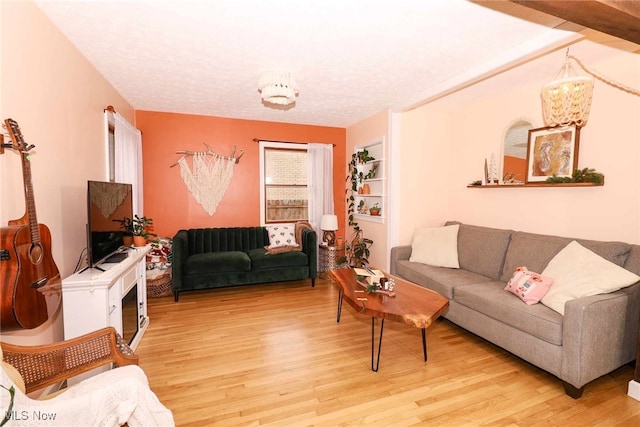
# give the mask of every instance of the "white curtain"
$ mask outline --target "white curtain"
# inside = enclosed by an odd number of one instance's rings
[[[333,191],[333,148],[331,144],[310,143],[307,147],[308,161],[308,207],[309,221],[319,237],[322,235],[320,228],[321,220],[323,214],[334,214]]]
[[[141,132],[127,121],[118,112],[114,113],[115,129],[114,133],[115,157],[115,181],[121,183],[127,183],[132,184],[133,192],[133,212],[139,216],[143,216],[143,181]]]

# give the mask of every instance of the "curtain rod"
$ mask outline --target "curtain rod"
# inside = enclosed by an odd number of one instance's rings
[[[284,141],[270,140],[254,138],[253,141],[256,142],[264,141],[266,142],[285,143],[305,144],[310,144],[307,142],[302,142],[288,141]],[[334,144],[330,144],[334,147],[337,146]],[[324,144],[329,144],[327,143],[321,143]]]
[[[112,113],[116,113],[115,109],[112,105],[108,105],[103,111],[105,112],[108,111]]]

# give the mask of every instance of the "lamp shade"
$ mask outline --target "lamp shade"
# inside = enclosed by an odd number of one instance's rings
[[[594,80],[591,76],[577,75],[567,57],[567,60],[554,80],[544,85],[541,92],[544,122],[548,126],[562,126],[575,123],[578,127],[586,125],[590,110],[594,85]]]
[[[261,93],[263,101],[267,103],[286,106],[296,102],[296,96],[299,91],[297,84],[289,72],[283,71],[269,71],[263,73],[260,77],[258,88]]]
[[[335,231],[338,230],[338,223],[337,216],[335,215],[323,215],[321,221],[321,227],[320,225],[321,230],[331,231]]]

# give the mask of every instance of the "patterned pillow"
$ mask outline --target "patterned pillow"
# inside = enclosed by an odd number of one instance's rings
[[[276,254],[289,252],[296,251],[302,251],[302,244],[298,245],[297,244],[294,246],[288,246],[290,245],[275,247],[265,246],[266,254]],[[298,221],[295,225],[295,230],[296,242],[302,242],[302,230],[307,229],[313,230],[313,229],[308,221]]]
[[[538,303],[547,293],[554,280],[534,272],[528,271],[526,267],[518,267],[512,277],[507,284],[505,290],[509,291],[522,299],[526,304],[531,305]]]
[[[284,246],[298,246],[295,237],[295,224],[279,224],[277,225],[267,226],[267,229],[270,243],[269,248],[274,248]]]

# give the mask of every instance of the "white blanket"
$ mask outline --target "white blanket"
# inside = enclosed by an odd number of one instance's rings
[[[35,400],[28,397],[15,386],[4,369],[0,369],[0,408],[0,425],[4,420],[3,415],[10,417],[7,426],[62,426],[66,427],[109,426],[120,426],[127,422],[130,427],[145,426],[175,426],[172,413],[158,399],[149,387],[147,377],[141,368],[133,365],[113,369],[96,375],[70,387],[64,392],[48,400]],[[13,408],[9,408],[12,399],[9,391],[14,386]]]

